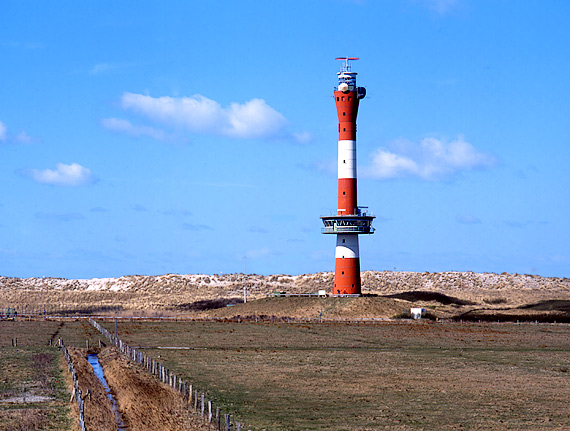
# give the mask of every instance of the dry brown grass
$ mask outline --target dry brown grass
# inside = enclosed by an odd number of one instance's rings
[[[168,430],[173,431],[194,430],[198,431],[210,429],[202,419],[188,409],[180,394],[169,387],[161,383],[153,376],[128,360],[113,349],[105,349],[99,356],[107,381],[117,400],[122,417],[129,429],[140,431]]]
[[[285,304],[286,308],[279,309],[276,302],[266,302],[261,305],[235,306],[232,311],[217,310],[207,314],[222,316],[238,315],[313,316],[323,315],[333,318],[342,316],[387,318],[404,315],[411,306],[425,308],[433,318],[492,319],[502,315],[506,320],[542,319],[563,321],[570,319],[570,310],[541,310],[537,308],[520,308],[545,301],[570,301],[570,279],[548,278],[531,275],[509,274],[481,274],[465,272],[424,273],[367,271],[362,273],[363,293],[370,296],[391,297],[352,303],[346,300],[341,307],[306,302],[302,306],[293,302]],[[128,276],[112,279],[72,280],[48,278],[23,279],[0,277],[0,303],[16,307],[19,313],[43,313],[55,315],[97,315],[155,317],[205,314],[199,311],[205,307],[240,301],[243,296],[243,274],[211,275],[189,275],[168,274],[159,276]],[[333,279],[333,273],[319,273],[298,275],[247,276],[248,296],[249,300],[262,300],[274,292],[305,293],[329,289]],[[450,303],[440,298],[454,298]],[[431,298],[424,293],[433,294]]]
[[[413,430],[435,429],[440,430],[570,430],[568,371],[570,367],[569,325],[545,325],[430,323],[384,323],[375,325],[215,323],[201,322],[191,323],[123,322],[119,329],[122,338],[132,345],[145,346],[148,354],[163,361],[181,377],[192,381],[253,429],[290,430],[371,430],[380,429]],[[192,350],[152,349],[160,346],[190,346]]]

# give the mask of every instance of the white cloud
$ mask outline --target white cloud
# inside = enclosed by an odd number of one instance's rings
[[[313,139],[313,135],[311,133],[304,131],[306,132],[295,133],[295,132],[291,134],[292,136],[298,143],[305,144],[309,143]]]
[[[30,169],[24,172],[38,183],[62,186],[78,186],[90,184],[96,181],[92,172],[88,169],[76,163],[68,165],[59,162],[54,170],[50,169],[41,170],[35,169]]]
[[[93,66],[93,68],[88,72],[93,75],[103,74],[114,70],[119,68],[120,66],[107,63],[100,63]]]
[[[163,140],[167,139],[167,135],[164,131],[148,126],[138,126],[134,125],[129,121],[125,119],[113,118],[101,119],[101,124],[110,131],[125,133],[133,137],[148,136],[158,140]]]
[[[458,223],[465,224],[480,224],[481,220],[478,218],[472,215],[468,214],[460,214],[456,215],[456,220]]]
[[[207,225],[203,224],[202,224],[183,223],[183,228],[187,230],[196,231],[206,231],[213,230],[213,228]]]
[[[263,248],[249,250],[245,253],[247,258],[255,260],[256,259],[261,259],[275,255],[280,254],[266,247],[261,247]]]
[[[434,11],[440,15],[444,15],[457,6],[459,2],[458,0],[422,0],[423,3],[430,9]]]
[[[134,112],[156,122],[170,126],[180,127],[196,133],[205,133],[222,135],[234,138],[262,138],[283,136],[283,131],[287,123],[285,117],[261,99],[253,99],[242,104],[238,103],[231,103],[228,107],[223,107],[217,102],[200,95],[195,95],[191,97],[155,97],[127,92],[122,97],[121,103],[123,108]]]
[[[33,142],[34,141],[32,137],[28,135],[25,131],[22,131],[16,135],[16,141],[23,144],[28,144]]]
[[[473,145],[465,141],[461,135],[454,141],[447,143],[435,138],[425,138],[418,144],[403,140],[394,142],[395,152],[380,148],[373,152],[371,163],[360,170],[365,177],[377,179],[387,179],[405,177],[416,177],[426,180],[436,180],[451,176],[463,171],[492,166],[495,162],[494,158],[490,155],[477,151]]]
[[[24,131],[19,132],[18,135],[8,134],[8,130],[5,124],[0,121],[0,142],[18,143],[23,144],[28,144],[34,142],[34,139],[30,136]]]

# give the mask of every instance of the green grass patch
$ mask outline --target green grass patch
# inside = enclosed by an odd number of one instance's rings
[[[61,354],[55,347],[1,347],[0,355],[0,430],[70,430],[74,429],[70,420],[69,393],[66,386],[60,358]]]

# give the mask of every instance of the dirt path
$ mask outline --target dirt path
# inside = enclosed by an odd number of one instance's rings
[[[78,374],[79,383],[79,387],[85,397],[85,407],[84,414],[88,430],[109,431],[116,431],[118,428],[111,408],[111,404],[106,395],[105,390],[93,371],[92,366],[87,362],[85,350],[72,347],[67,347]],[[87,396],[89,389],[92,395]]]
[[[107,381],[118,403],[120,412],[129,430],[148,431],[209,430],[208,426],[200,418],[189,412],[179,393],[165,385],[130,361],[113,349],[108,348],[99,353],[99,359]]]

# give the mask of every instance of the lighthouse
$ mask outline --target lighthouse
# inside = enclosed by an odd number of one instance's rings
[[[360,100],[364,98],[366,94],[365,87],[356,87],[356,77],[357,73],[352,71],[351,61],[359,59],[352,57],[335,58],[343,62],[338,77],[338,83],[334,91],[334,96],[338,118],[338,201],[337,216],[321,216],[323,223],[322,234],[336,234],[335,265],[334,285],[332,291],[332,295],[361,295],[359,240],[359,235],[375,233],[371,223],[375,217],[368,213],[367,207],[358,206],[357,201],[356,120]]]

